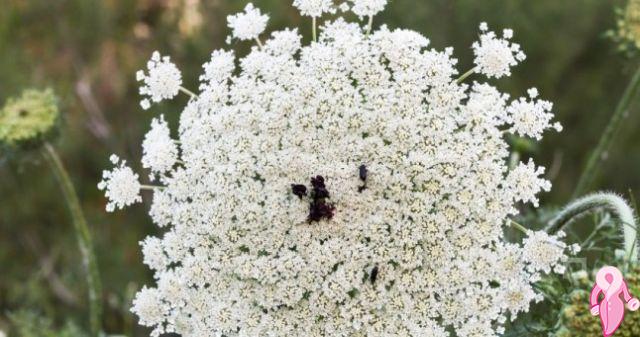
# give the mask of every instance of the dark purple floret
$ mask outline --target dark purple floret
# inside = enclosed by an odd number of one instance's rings
[[[314,200],[324,199],[325,198],[329,198],[330,196],[328,190],[327,190],[325,185],[325,181],[323,177],[318,175],[314,179],[312,176],[311,180],[311,184],[313,187],[312,191],[311,196]]]
[[[297,184],[293,184],[291,185],[292,191],[292,193],[297,196],[301,199],[305,196],[307,195],[307,188],[305,185]]]
[[[311,180],[311,184],[313,187],[314,188],[325,188],[325,182],[324,177],[323,177],[319,175],[315,177],[312,177]]]
[[[323,200],[315,200],[311,202],[309,210],[308,221],[311,222],[315,221],[318,222],[324,218],[328,219],[332,219],[335,210],[335,206],[328,204]]]
[[[311,178],[311,184],[312,188],[310,194],[310,201],[308,220],[310,222],[317,222],[323,219],[332,219],[335,211],[335,206],[325,200],[331,196],[326,187],[324,177],[319,175]],[[307,195],[307,187],[299,184],[292,184],[292,193],[301,199]]]

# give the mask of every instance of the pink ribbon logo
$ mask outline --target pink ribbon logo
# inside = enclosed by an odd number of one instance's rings
[[[604,337],[612,336],[614,332],[618,329],[624,318],[624,303],[627,303],[627,308],[631,311],[636,311],[640,306],[640,301],[636,298],[632,297],[624,280],[622,274],[617,268],[610,266],[606,266],[598,271],[596,278],[596,283],[592,289],[590,297],[591,313],[595,316],[599,315],[601,322],[603,334]],[[601,295],[604,295],[599,303]]]

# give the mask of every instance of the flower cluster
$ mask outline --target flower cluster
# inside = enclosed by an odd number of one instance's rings
[[[98,189],[105,190],[105,195],[110,200],[106,207],[107,211],[112,212],[117,208],[121,209],[132,204],[142,201],[140,194],[141,185],[139,181],[139,176],[131,168],[126,165],[126,161],[121,159],[115,155],[111,155],[110,160],[116,167],[110,171],[103,171],[103,180],[98,183]]]
[[[536,194],[551,187],[541,176],[544,170],[529,162],[508,172],[506,131],[536,136],[549,127],[548,104],[524,99],[513,100],[488,83],[460,84],[452,48],[439,51],[428,47],[430,41],[417,32],[383,27],[368,33],[368,27],[339,18],[322,25],[317,42],[302,46],[297,30],[282,30],[237,61],[232,52],[217,50],[205,65],[197,97],[191,99],[180,115],[179,142],[170,141],[164,120],[157,120],[145,141],[145,165],[158,175],[163,187],[155,189],[150,216],[166,233],[143,241],[144,262],[155,271],[156,286],[140,290],[132,307],[142,324],[153,327],[153,336],[170,331],[185,336],[452,336],[498,336],[505,321],[528,309],[530,302],[541,299],[531,284],[544,272],[560,270],[566,254],[558,239],[531,232],[524,244],[505,242],[503,231],[517,211],[516,202],[537,202]],[[509,74],[510,67],[523,58],[517,46],[484,29],[479,43],[473,45],[478,71],[494,78]],[[133,173],[121,163],[102,182],[113,209],[137,200]],[[229,17],[233,37],[251,39],[262,32],[267,19],[250,5],[244,14]],[[383,8],[387,1],[352,1],[354,12],[370,16]],[[313,16],[329,11],[322,1],[295,1],[302,14]],[[174,152],[159,144],[172,144],[180,148]],[[171,166],[178,152],[181,164]]]
[[[142,145],[143,149],[142,164],[144,168],[149,168],[152,173],[161,173],[169,171],[176,162],[178,155],[178,148],[174,141],[170,136],[170,130],[163,116],[159,116],[161,118],[152,120],[151,129],[146,135]]]
[[[481,23],[480,27],[481,33],[479,41],[473,44],[473,48],[477,70],[489,77],[500,78],[504,76],[511,76],[510,68],[525,60],[526,56],[520,49],[520,45],[509,42],[513,35],[513,31],[509,29],[504,29],[502,38],[498,38],[495,32],[489,31],[487,23]]]
[[[249,40],[256,39],[265,29],[269,18],[267,15],[263,15],[260,10],[254,7],[250,2],[245,8],[243,13],[236,14],[228,17],[228,25],[232,30],[233,37],[242,40]]]
[[[140,95],[149,96],[141,101],[141,105],[144,110],[149,109],[152,102],[159,102],[165,99],[170,99],[174,97],[179,93],[182,83],[182,77],[181,73],[175,65],[170,61],[170,57],[166,56],[162,56],[156,50],[147,64],[148,75],[143,70],[139,70],[136,75],[137,80],[143,82],[144,86],[140,87]]]
[[[302,16],[320,17],[324,13],[335,13],[335,9],[332,0],[294,0],[293,4],[300,12]]]

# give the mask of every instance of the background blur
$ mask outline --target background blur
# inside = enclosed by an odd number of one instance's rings
[[[226,15],[243,9],[246,0],[0,0],[0,103],[28,88],[53,88],[59,97],[64,115],[63,131],[56,144],[76,186],[94,236],[104,287],[103,299],[106,312],[104,326],[107,333],[146,336],[128,310],[132,296],[144,283],[151,282],[151,273],[143,266],[138,241],[158,231],[146,215],[147,205],[139,205],[110,215],[104,211],[105,199],[96,186],[112,152],[130,161],[137,172],[144,172],[139,165],[142,139],[153,116],[162,111],[174,126],[186,98],[182,97],[144,111],[139,107],[135,71],[143,68],[152,51],[157,50],[171,57],[183,71],[186,87],[195,89],[202,64],[213,49],[225,47]],[[493,29],[512,28],[528,56],[527,60],[515,69],[513,77],[493,82],[514,96],[521,95],[531,86],[538,87],[543,97],[554,102],[557,119],[566,127],[562,133],[548,133],[543,143],[531,148],[527,155],[535,157],[538,164],[552,168],[553,190],[543,196],[544,202],[561,205],[568,200],[587,157],[600,135],[637,64],[635,59],[618,51],[618,46],[604,34],[617,26],[613,8],[625,6],[623,1],[595,0],[568,1],[548,0],[527,1],[505,0],[392,0],[386,11],[374,20],[393,27],[411,28],[425,34],[437,49],[454,46],[463,70],[471,68],[471,44],[477,36],[479,23],[486,20]],[[0,330],[8,331],[11,320],[26,322],[28,326],[60,328],[75,324],[86,329],[86,293],[79,256],[66,207],[50,170],[37,154],[0,160]],[[617,191],[627,196],[640,189],[640,107],[634,104],[594,187]],[[301,18],[288,0],[254,0],[255,4],[270,15],[269,31],[298,25],[306,37],[310,36],[310,20]],[[249,43],[237,43],[230,47],[242,54],[248,50]],[[17,333],[15,335],[50,336],[36,330]],[[66,328],[68,337],[78,335],[73,328]]]

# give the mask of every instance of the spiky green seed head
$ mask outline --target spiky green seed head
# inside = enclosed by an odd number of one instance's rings
[[[599,316],[592,316],[590,312],[590,303],[589,305],[590,294],[597,270],[595,270],[590,274],[584,273],[574,279],[576,286],[569,296],[564,298],[565,303],[562,304],[561,316],[558,329],[555,335],[558,337],[573,337],[598,336],[602,334],[601,325]],[[631,337],[640,336],[640,311],[634,312],[627,310],[623,321],[620,327],[615,334],[616,337]],[[640,266],[631,266],[629,271],[623,274],[630,291],[634,297],[640,296]]]
[[[13,150],[37,148],[57,133],[60,115],[56,97],[50,89],[40,91],[38,90],[26,90],[18,97],[8,99],[0,111],[0,145]]]

